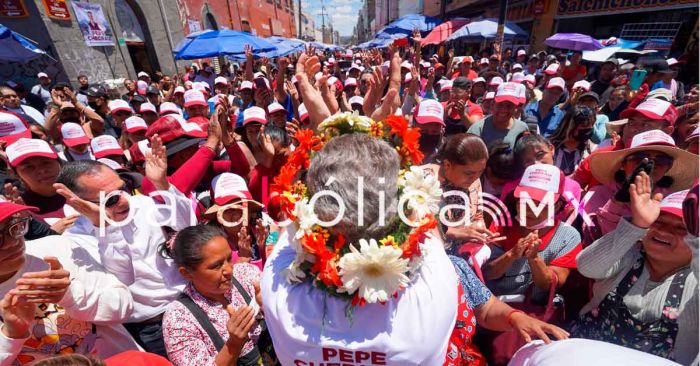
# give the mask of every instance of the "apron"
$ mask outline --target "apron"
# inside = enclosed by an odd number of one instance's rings
[[[444,364],[442,366],[485,366],[485,360],[478,350],[472,345],[472,341],[476,328],[476,318],[475,314],[468,304],[467,297],[464,293],[463,287],[460,283],[458,291],[459,300],[457,316],[454,328],[450,337]]]
[[[641,274],[644,267],[644,256],[642,256],[614,290],[608,294],[598,307],[583,315],[572,325],[571,337],[584,338],[608,342],[673,360],[673,352],[675,340],[678,330],[677,320],[685,280],[690,271],[689,266],[675,273],[665,299],[662,317],[658,320],[646,323],[635,319],[624,304],[623,299]]]

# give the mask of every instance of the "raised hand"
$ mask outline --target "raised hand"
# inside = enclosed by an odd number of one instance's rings
[[[250,44],[245,44],[244,47],[244,52],[247,59],[252,60],[253,56],[253,52],[252,47]]]
[[[229,334],[229,339],[225,342],[230,349],[238,350],[242,350],[242,348],[249,338],[248,334],[255,324],[256,322],[254,311],[250,306],[242,306],[235,310],[232,305],[228,304],[226,309],[230,316],[226,326]]]
[[[248,232],[248,226],[241,224],[241,228],[238,234],[238,242],[237,240],[238,254],[239,258],[252,258],[253,254],[251,237]]]
[[[64,185],[60,183],[56,183],[52,186],[57,190],[55,191],[66,199],[66,203],[78,212],[88,218],[94,226],[100,226],[100,209],[99,205],[81,198]],[[104,222],[105,226],[108,223]]]
[[[77,102],[77,98],[74,92],[68,88],[64,88],[64,94],[75,106]]]
[[[384,100],[378,109],[377,109],[371,114],[371,118],[376,121],[382,121],[386,119],[390,115],[394,114],[397,108],[396,106],[395,99],[398,98],[398,89],[392,88],[386,93]]]
[[[34,320],[36,309],[36,304],[28,302],[26,298],[14,293],[15,290],[9,290],[0,302],[0,316],[3,320],[3,325],[0,329],[5,336],[12,339],[20,339],[29,336],[29,329]]]
[[[150,138],[151,150],[145,154],[145,170],[146,176],[157,189],[164,191],[169,189],[170,185],[167,179],[167,169],[168,165],[166,148],[157,133]]]
[[[258,137],[260,146],[266,158],[266,166],[271,168],[275,153],[275,148],[272,142],[270,135],[266,134],[264,127],[260,131]]]
[[[10,292],[14,293],[12,294],[24,297],[28,303],[33,303],[37,304],[44,303],[57,303],[61,301],[65,295],[71,283],[70,277],[70,273],[64,269],[56,257],[48,256],[42,259],[50,266],[48,270],[37,272],[28,272],[23,274],[21,278],[16,281],[16,288]]]
[[[15,186],[10,183],[5,183],[4,188],[4,196],[7,201],[13,203],[21,205],[24,205],[24,202],[20,194],[21,194],[20,190]]]
[[[629,189],[630,195],[630,201],[629,205],[632,212],[632,223],[641,228],[649,228],[656,220],[660,213],[660,204],[663,197],[660,193],[653,194],[651,187],[651,180],[646,172],[642,172],[635,177],[635,182],[631,184]]]
[[[62,218],[57,221],[52,225],[50,227],[52,230],[59,234],[61,234],[66,230],[74,225],[75,221],[81,216],[77,214],[76,214]]]
[[[255,236],[256,240],[256,244],[261,252],[259,253],[264,253],[266,240],[269,234],[269,228],[264,224],[262,219],[257,219],[254,229]]]

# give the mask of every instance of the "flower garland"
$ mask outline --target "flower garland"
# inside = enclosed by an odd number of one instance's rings
[[[309,280],[317,287],[334,296],[348,300],[352,306],[378,302],[383,303],[406,287],[421,265],[426,250],[422,244],[428,231],[438,226],[435,217],[442,192],[438,180],[417,167],[423,158],[418,142],[420,135],[419,129],[409,127],[406,120],[399,116],[390,116],[383,122],[376,122],[359,114],[346,112],[329,117],[319,125],[319,137],[307,129],[298,131],[295,136],[298,144],[274,181],[270,191],[277,192],[282,210],[297,226],[295,237],[291,241],[297,256],[284,273],[288,283],[297,283]],[[318,224],[319,220],[309,203],[310,197],[306,185],[298,179],[303,170],[308,169],[312,154],[322,148],[324,143],[334,137],[350,133],[364,133],[384,140],[394,146],[401,159],[402,169],[398,180],[399,198],[403,194],[408,195],[406,207],[417,228],[401,221],[393,232],[378,241],[374,239],[359,239],[359,247],[346,242],[342,234],[334,235]]]

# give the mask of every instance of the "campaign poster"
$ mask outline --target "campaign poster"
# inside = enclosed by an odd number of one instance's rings
[[[27,16],[28,14],[24,5],[23,0],[0,0],[0,17],[15,18],[22,18]]]
[[[114,36],[109,24],[106,19],[100,4],[71,1],[75,15],[86,42],[87,46],[114,46]]]
[[[71,16],[67,5],[65,0],[43,0],[44,7],[46,12],[46,14],[49,18],[57,20],[70,20]]]

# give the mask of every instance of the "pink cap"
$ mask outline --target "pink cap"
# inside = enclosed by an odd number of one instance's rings
[[[142,103],[140,107],[140,113],[142,114],[148,112],[155,113],[153,114],[158,114],[157,109],[156,111],[156,106],[151,103],[147,102],[148,103]]]
[[[572,90],[576,90],[578,89],[582,90],[586,92],[590,91],[591,87],[591,83],[585,80],[581,80],[576,82],[575,82],[572,87]]]
[[[672,137],[660,130],[651,130],[644,132],[640,133],[634,136],[630,145],[630,148],[633,148],[651,145],[660,145],[671,146],[676,147],[675,142]]]
[[[678,116],[678,113],[675,107],[669,102],[656,98],[651,98],[642,102],[634,109],[629,108],[620,113],[620,118],[630,118],[633,114],[638,113],[650,119],[657,120],[664,120],[673,126]]]
[[[357,80],[354,78],[347,78],[344,83],[345,87],[354,86],[356,87],[357,85]]]
[[[473,57],[469,56],[464,56],[461,61],[461,63],[473,63],[474,61]]]
[[[435,100],[429,99],[423,99],[418,105],[415,111],[414,119],[418,124],[437,123],[442,124],[440,125],[445,126],[444,119],[444,109],[441,103]]]
[[[298,110],[299,117],[301,121],[302,122],[307,119],[309,118],[308,110],[307,109],[303,103],[299,105]]]
[[[90,143],[90,140],[83,129],[79,124],[70,122],[68,123],[64,123],[61,127],[61,132],[63,144],[69,147]]]
[[[224,77],[220,76],[218,77],[216,77],[214,82],[215,86],[216,84],[220,84],[229,85],[228,79]]]
[[[92,151],[95,157],[99,159],[111,155],[123,155],[124,151],[123,150],[116,139],[110,135],[102,135],[92,139],[90,143]]]
[[[523,82],[525,82],[529,83],[533,85],[536,83],[536,79],[534,75],[533,74],[529,74],[524,77]]]
[[[510,102],[517,105],[521,104],[522,100],[521,92],[518,86],[522,84],[515,83],[511,82],[507,82],[499,85],[495,97],[495,102],[498,103],[506,101]]]
[[[267,106],[268,113],[271,114],[278,112],[285,112],[286,114],[286,109],[280,104],[276,102],[274,102]]]
[[[181,114],[181,112],[177,105],[171,102],[162,102],[160,106],[160,114],[161,116],[173,113],[177,114]]]
[[[482,82],[482,83],[486,83],[486,80],[482,77],[478,77],[472,80],[473,85],[474,84]]]
[[[491,100],[495,99],[495,92],[487,92],[483,99],[484,100]]]
[[[242,125],[245,126],[251,123],[259,123],[263,125],[267,123],[267,117],[264,109],[256,106],[253,106],[248,108],[243,111],[244,120]]]
[[[557,166],[546,164],[535,164],[526,168],[522,178],[514,192],[516,198],[522,197],[525,191],[532,199],[542,202],[549,193],[553,194],[554,202],[558,199],[564,191],[565,177],[562,171]]]
[[[480,61],[480,65],[488,65],[489,63],[489,62],[488,58],[481,58]]]
[[[5,151],[9,162],[12,167],[16,167],[24,160],[31,157],[44,157],[54,159],[59,159],[58,155],[50,145],[45,140],[26,138],[21,138],[6,147]]]
[[[129,103],[124,100],[120,99],[116,99],[109,102],[108,106],[111,114],[115,114],[117,112],[121,111],[125,111],[131,113],[133,113],[133,111],[129,104]]]
[[[495,76],[489,81],[488,85],[491,86],[498,86],[504,83],[503,79],[501,77],[497,76]]]
[[[31,132],[27,123],[22,117],[13,113],[5,111],[0,111],[0,140],[10,144],[21,138],[31,138]]]
[[[131,116],[124,121],[125,127],[127,133],[134,133],[140,131],[145,131],[148,129],[148,125],[146,123],[141,117],[135,116]]]
[[[445,80],[445,81],[441,83],[440,92],[443,92],[452,90],[453,85],[453,81],[451,80]]]
[[[517,73],[513,73],[511,77],[511,82],[521,83],[524,81],[525,77],[525,75],[521,72],[515,72]]]
[[[527,55],[527,52],[525,50],[521,49],[517,51],[516,56],[520,56]]]
[[[554,63],[550,65],[545,69],[544,73],[548,75],[552,75],[557,74],[557,73],[559,70],[559,64],[555,63]]]
[[[210,195],[215,203],[220,206],[227,204],[236,199],[246,199],[251,200],[252,196],[248,188],[244,179],[240,176],[233,173],[223,173],[213,178],[211,185]]]
[[[348,101],[350,105],[363,105],[364,103],[364,98],[361,96],[352,96]]]
[[[252,90],[253,88],[253,83],[249,81],[245,80],[247,81],[242,81],[240,87],[239,86],[239,91],[244,90]]]
[[[174,90],[173,95],[178,94],[184,94],[185,92],[185,88],[182,86],[177,86]]]
[[[688,189],[681,191],[670,194],[663,199],[660,205],[661,212],[666,212],[674,215],[678,217],[683,218],[683,203],[689,191]]]
[[[185,92],[184,99],[185,102],[184,105],[186,108],[197,105],[208,106],[208,104],[202,92],[196,89],[192,89]]]
[[[555,77],[551,79],[550,79],[545,88],[547,89],[558,88],[565,92],[566,88],[566,87],[564,79],[560,77]]]
[[[137,83],[137,90],[138,94],[142,95],[146,95],[146,94],[148,87],[148,83],[142,80],[138,80]]]
[[[523,70],[523,66],[520,63],[516,63],[512,65],[511,70],[513,70],[518,69]]]

